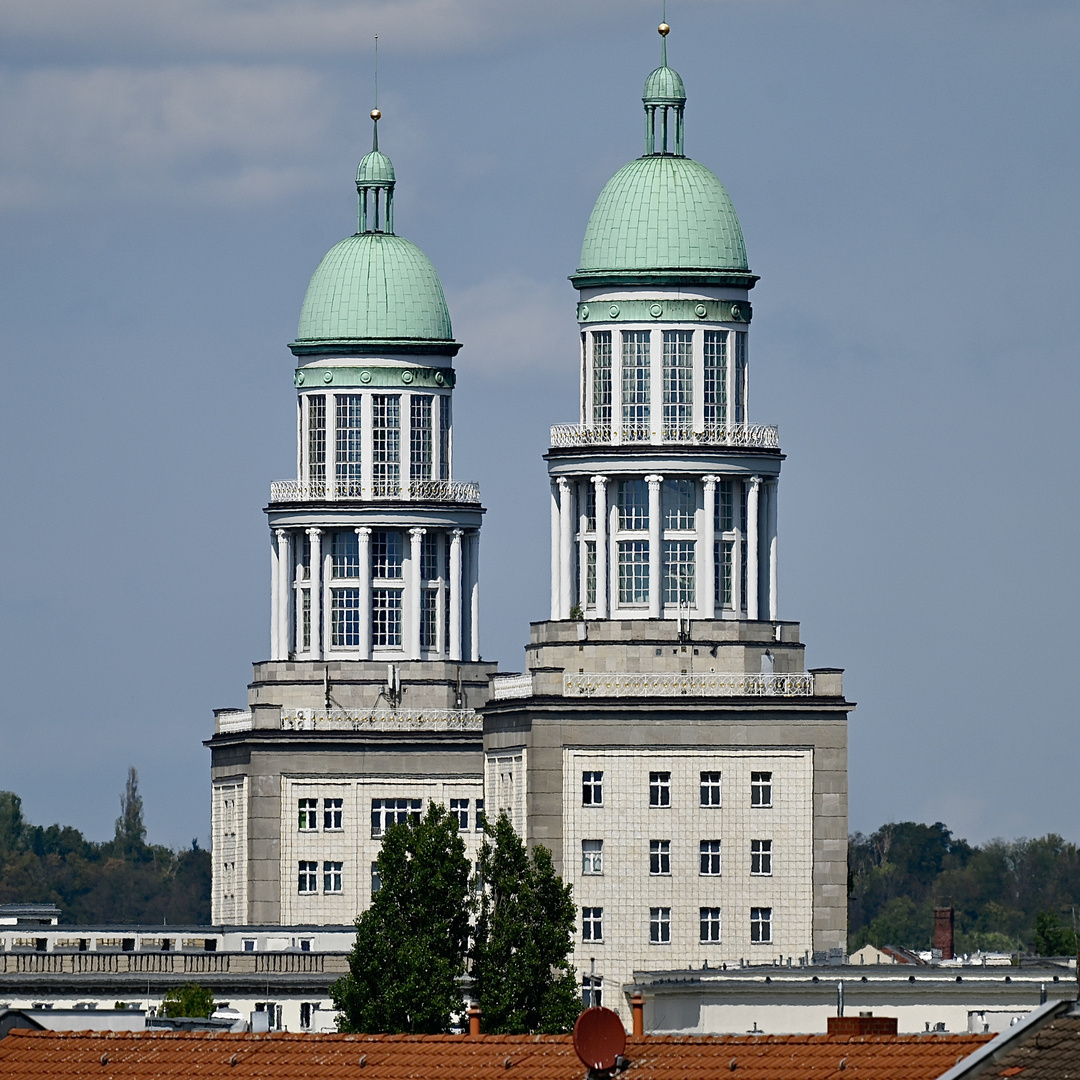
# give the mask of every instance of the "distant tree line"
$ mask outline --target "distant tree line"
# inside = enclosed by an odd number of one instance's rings
[[[932,947],[934,906],[955,907],[955,949],[960,954],[977,950],[1034,953],[1040,955],[1075,955],[1077,944],[1073,921],[1080,918],[1080,848],[1053,833],[1037,839],[991,840],[980,847],[956,838],[941,821],[931,825],[903,822],[886,824],[868,836],[858,832],[849,838],[849,951],[854,951],[868,943],[924,950]]]
[[[136,769],[129,772],[113,839],[102,843],[87,840],[77,828],[55,825],[44,827],[26,822],[18,794],[0,790],[0,903],[55,903],[61,910],[62,923],[209,924],[210,917],[211,856],[193,840],[191,849],[177,850],[147,843]]]

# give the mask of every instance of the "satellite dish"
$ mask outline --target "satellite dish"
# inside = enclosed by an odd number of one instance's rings
[[[575,1050],[579,1058],[588,1068],[601,1072],[607,1072],[614,1069],[626,1046],[626,1033],[621,1020],[614,1011],[602,1007],[591,1007],[580,1014],[574,1026],[573,1039]]]

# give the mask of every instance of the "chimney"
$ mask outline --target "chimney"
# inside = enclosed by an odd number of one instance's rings
[[[631,999],[632,1019],[632,1035],[634,1039],[639,1039],[644,1037],[644,996],[639,992],[633,995]]]
[[[837,1017],[831,1016],[827,1018],[827,1032],[828,1036],[849,1037],[878,1036],[896,1036],[898,1032],[898,1019],[894,1017],[875,1017],[868,1013],[861,1013],[856,1017]]]
[[[934,912],[934,930],[933,949],[940,950],[941,960],[954,960],[954,910],[951,905],[947,907],[935,907]]]
[[[480,1021],[481,1012],[479,1006],[472,1005],[468,1008],[467,1013],[469,1024],[469,1036],[477,1036],[481,1034]]]

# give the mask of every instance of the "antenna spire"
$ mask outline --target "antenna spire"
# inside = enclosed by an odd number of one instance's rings
[[[658,27],[658,32],[661,36],[662,47],[661,50],[661,67],[667,67],[666,40],[667,36],[670,32],[670,27],[666,19],[666,0],[664,0],[663,5],[662,21]]]
[[[373,122],[373,140],[372,151],[378,151],[378,136],[377,127],[378,121],[381,117],[381,113],[378,107],[378,34],[375,35],[374,58],[374,92],[375,106],[371,111],[370,115]]]

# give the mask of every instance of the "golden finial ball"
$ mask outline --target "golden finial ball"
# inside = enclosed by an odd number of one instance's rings
[[[658,26],[658,31],[660,35],[666,37],[669,33],[671,28],[665,21]]]
[[[371,110],[370,116],[375,122],[381,118],[381,111],[376,108]]]

